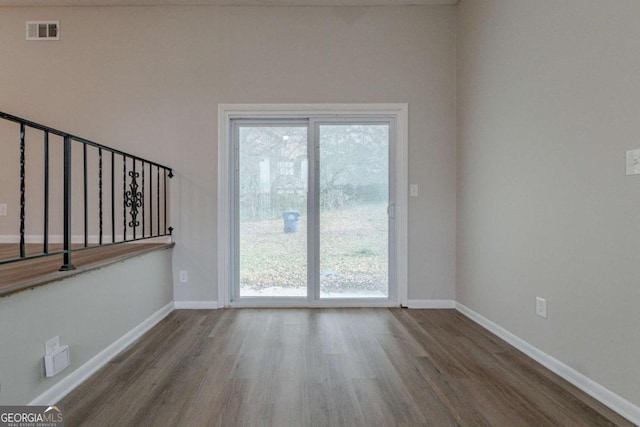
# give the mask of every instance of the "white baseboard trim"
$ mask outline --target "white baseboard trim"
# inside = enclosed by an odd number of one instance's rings
[[[548,369],[561,377],[635,424],[640,425],[640,407],[635,405],[565,364],[540,350],[505,329],[462,304],[455,302],[455,308],[462,314],[499,337]]]
[[[219,309],[218,301],[175,301],[174,304],[175,309]]]
[[[432,300],[426,299],[415,300],[409,299],[407,302],[407,308],[412,309],[452,309],[456,308],[456,304],[454,300]]]
[[[117,355],[163,319],[174,310],[174,303],[171,302],[160,309],[106,348],[92,358],[69,375],[54,385],[48,390],[37,397],[28,405],[54,405],[67,395],[71,391],[82,383]]]

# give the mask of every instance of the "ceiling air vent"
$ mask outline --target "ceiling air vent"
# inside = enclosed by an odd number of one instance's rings
[[[59,40],[60,38],[59,21],[26,21],[26,40]]]

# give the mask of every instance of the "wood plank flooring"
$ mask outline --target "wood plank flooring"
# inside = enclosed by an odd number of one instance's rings
[[[454,310],[377,309],[261,309],[177,310],[64,399],[65,426],[311,426],[632,426],[628,422]]]
[[[67,277],[123,260],[129,257],[155,250],[172,247],[173,243],[128,243],[99,247],[72,253],[72,261],[77,270],[65,272],[57,271],[63,263],[62,255],[53,255],[46,257],[21,261],[9,264],[0,265],[0,296],[4,296],[21,290],[43,285]],[[7,260],[19,256],[19,246],[15,244],[0,244],[0,260]],[[26,254],[42,254],[42,244],[26,244]],[[55,252],[62,249],[62,244],[50,244],[50,252]],[[73,247],[81,247],[79,244]]]

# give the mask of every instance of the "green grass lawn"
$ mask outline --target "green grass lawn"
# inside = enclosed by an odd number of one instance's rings
[[[321,256],[320,272],[321,282],[321,292],[374,292],[386,294],[388,279],[388,224],[385,204],[368,204],[322,213],[320,226]],[[242,221],[240,225],[240,288],[258,290],[272,287],[305,289],[307,282],[307,222],[305,217],[300,217],[297,233],[283,233],[283,219],[256,221]]]

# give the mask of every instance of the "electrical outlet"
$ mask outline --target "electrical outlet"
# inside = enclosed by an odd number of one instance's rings
[[[45,343],[45,354],[49,354],[56,350],[60,347],[60,338],[58,335]]]
[[[186,270],[180,270],[179,273],[179,281],[182,283],[188,283],[188,271]]]
[[[546,318],[547,318],[547,303],[546,299],[540,297],[536,297],[536,314],[541,317]]]
[[[0,203],[0,216],[7,216],[7,205],[6,203],[2,203],[1,205]]]
[[[635,150],[630,150],[626,152],[626,175],[635,175],[640,174],[640,149],[633,149]]]

